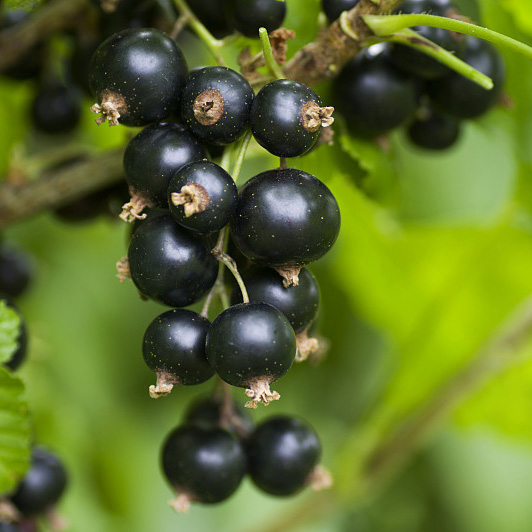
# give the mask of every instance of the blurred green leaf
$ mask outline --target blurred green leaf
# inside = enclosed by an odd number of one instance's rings
[[[20,318],[17,312],[12,308],[7,305],[5,300],[0,300],[0,364],[8,361],[17,349],[17,339],[19,332],[20,322]]]

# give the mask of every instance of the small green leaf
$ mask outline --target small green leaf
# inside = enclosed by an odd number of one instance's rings
[[[20,318],[17,312],[11,307],[7,306],[6,301],[2,300],[0,303],[0,364],[9,360],[16,350],[18,344],[17,339],[19,334]]]

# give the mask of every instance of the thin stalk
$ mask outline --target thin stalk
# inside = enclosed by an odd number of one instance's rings
[[[532,47],[529,46],[510,37],[492,30],[467,22],[450,18],[424,14],[409,14],[407,15],[363,15],[362,18],[368,27],[372,30],[375,35],[380,36],[390,35],[401,31],[407,28],[415,26],[422,26],[435,27],[449,30],[454,32],[461,33],[486,40],[496,45],[504,46],[514,51],[523,54],[532,60]]]
[[[233,179],[237,184],[240,173],[244,158],[252,136],[251,130],[248,130],[243,137],[240,143],[237,156],[231,173]]]
[[[281,69],[275,60],[272,50],[267,30],[263,26],[259,30],[259,36],[261,41],[263,53],[267,68],[268,68],[272,76],[276,79],[284,79],[285,77]]]

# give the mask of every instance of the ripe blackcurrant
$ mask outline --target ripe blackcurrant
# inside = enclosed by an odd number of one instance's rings
[[[180,169],[171,180],[168,189],[168,202],[170,211],[178,223],[190,230],[207,233],[221,230],[230,220],[234,214],[238,200],[238,190],[231,176],[221,167],[214,163],[205,160],[191,163]]]
[[[150,394],[153,399],[171,392],[173,385],[195,385],[205,382],[214,375],[214,371],[207,362],[205,351],[205,341],[210,325],[208,320],[195,312],[182,309],[173,309],[160,315],[151,322],[145,333],[143,341],[143,356],[147,366],[155,372],[157,377],[157,386],[150,386]]]
[[[206,151],[199,141],[188,132],[185,127],[177,123],[158,123],[149,126],[136,135],[128,144],[124,154],[123,164],[127,182],[134,192],[142,195],[156,204],[166,206],[168,185],[172,176],[186,164],[206,157]]]
[[[279,394],[271,391],[269,385],[283,376],[290,368],[294,360],[296,351],[296,339],[292,328],[286,317],[278,310],[272,306],[264,303],[243,303],[228,308],[215,319],[208,333],[206,347],[208,361],[222,379],[231,385],[246,388],[246,394],[251,400],[245,405],[250,408],[255,408],[258,402],[268,403],[279,398]]]
[[[232,33],[233,29],[228,20],[226,12],[220,5],[220,0],[195,0],[189,4],[190,8],[205,26],[216,38],[220,39]]]
[[[10,308],[18,313],[20,321],[19,332],[17,338],[17,348],[9,360],[4,363],[4,366],[14,372],[24,361],[27,354],[28,336],[26,324],[25,320],[20,311],[11,299],[7,295],[0,294],[0,301],[2,301]]]
[[[326,15],[330,23],[337,19],[343,11],[349,10],[353,8],[358,4],[360,0],[322,0],[322,8]]]
[[[274,267],[285,277],[287,285],[297,283],[297,273],[301,267],[320,258],[332,247],[338,235],[340,227],[340,214],[337,202],[328,188],[314,176],[296,169],[276,169],[261,173],[249,180],[241,190],[236,214],[231,225],[232,236],[237,247],[249,258],[263,265]]]
[[[141,293],[168,306],[179,307],[190,305],[203,297],[214,284],[218,270],[218,264],[203,238],[194,234],[179,226],[170,214],[153,217],[143,222],[132,234],[129,247],[128,255],[131,278]]]
[[[460,122],[455,118],[433,110],[427,110],[426,115],[416,119],[407,129],[408,135],[412,143],[421,148],[432,150],[444,150],[449,148],[456,143],[460,135]]]
[[[3,245],[0,249],[0,292],[14,298],[18,297],[25,292],[31,280],[32,274],[32,268],[28,257],[20,251]]]
[[[253,38],[259,38],[259,29],[264,26],[268,33],[280,27],[286,15],[286,4],[285,0],[224,0],[224,6],[228,13],[229,20],[233,27],[245,36]]]
[[[230,497],[239,486],[246,472],[246,457],[242,444],[236,436],[221,428],[192,425],[184,425],[173,430],[166,439],[162,449],[162,469],[169,482],[178,495],[177,499],[172,504],[177,511],[183,512],[187,510],[190,502],[211,503],[218,503]]]
[[[56,504],[65,490],[67,483],[67,473],[61,461],[53,454],[41,448],[36,448],[32,451],[31,464],[30,468],[16,490],[14,494],[9,497],[11,501],[23,516],[33,516],[44,513]]]
[[[436,79],[449,73],[449,68],[442,63],[417,50],[401,44],[394,44],[391,48],[391,57],[398,67],[407,72],[428,79]],[[456,54],[460,54],[464,48],[465,37],[456,34],[444,29],[432,27],[413,27],[419,34],[445,49]],[[427,0],[417,1],[407,0],[396,9],[396,13],[409,14],[429,13],[438,16],[445,16],[452,6],[448,5],[443,6],[434,0]]]
[[[92,59],[89,70],[89,84],[94,95],[98,102],[91,110],[102,113],[97,122],[102,123],[108,118],[110,125],[142,126],[164,119],[178,107],[180,94],[186,81],[187,67],[182,52],[170,37],[155,29],[127,29],[111,36],[98,47]]]
[[[225,67],[207,67],[196,70],[191,73],[182,95],[181,112],[182,118],[194,134],[205,141],[215,144],[230,144],[239,138],[244,132],[248,124],[251,107],[254,96],[253,90],[245,78],[235,71]]]
[[[331,125],[333,121],[331,115],[334,108],[330,107],[322,108],[320,98],[312,89],[301,83],[286,79],[281,79],[269,83],[260,90],[253,103],[250,121],[253,134],[258,143],[271,153],[279,157],[293,157],[301,155],[308,151],[315,143],[319,135],[321,128]]]
[[[460,56],[465,62],[488,76],[493,80],[494,86],[491,90],[485,90],[470,80],[455,72],[452,72],[443,78],[430,82],[427,86],[427,93],[437,107],[444,112],[461,119],[471,119],[481,116],[497,103],[502,91],[505,77],[505,68],[502,58],[496,49],[487,41],[467,36],[465,52]]]
[[[50,134],[57,134],[68,133],[76,128],[81,118],[81,98],[77,88],[70,86],[53,85],[55,86],[45,87],[41,88],[33,102],[31,111],[33,123],[37,129]]]
[[[414,77],[400,71],[391,64],[385,52],[375,56],[365,53],[361,53],[346,64],[337,78],[333,82],[334,101],[336,108],[344,117],[351,133],[357,136],[368,138],[380,135],[399,126],[409,119],[415,112],[418,99],[418,84]]]
[[[312,482],[312,474],[319,462],[321,454],[321,446],[317,435],[311,427],[297,419],[285,416],[280,416],[270,419],[256,427],[249,439],[247,448],[249,473],[254,483],[262,490],[272,495],[283,496],[291,495],[296,493]]]

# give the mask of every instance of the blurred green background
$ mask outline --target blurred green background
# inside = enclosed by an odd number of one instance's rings
[[[285,501],[262,495],[247,481],[230,501],[215,507],[193,506],[188,515],[176,515],[166,503],[172,495],[159,469],[159,448],[166,434],[179,422],[182,411],[194,397],[209,393],[214,383],[175,390],[170,396],[154,402],[147,394],[154,377],[141,360],[141,341],[146,326],[164,307],[140,300],[131,282],[120,284],[115,276],[115,262],[126,253],[128,226],[102,218],[90,224],[65,224],[48,212],[7,228],[3,238],[33,255],[35,282],[19,303],[30,330],[30,358],[19,373],[27,388],[34,438],[63,457],[70,474],[70,486],[59,508],[72,532],[159,531],[281,532],[291,530],[333,532],[529,532],[532,528],[532,361],[529,341],[509,361],[459,397],[456,406],[418,444],[393,449],[403,460],[375,480],[367,458],[438,395],[439,390],[458,375],[532,293],[532,62],[501,49],[508,68],[507,92],[513,104],[508,108],[499,107],[483,119],[467,124],[458,146],[441,155],[413,149],[402,132],[393,133],[389,153],[369,144],[344,137],[338,122],[334,147],[325,146],[292,164],[325,180],[340,204],[343,226],[336,247],[312,268],[321,285],[323,304],[318,331],[332,343],[326,359],[320,365],[300,364],[274,386],[282,395],[282,400],[252,413],[256,421],[281,412],[298,415],[309,421],[322,437],[325,464],[333,473],[336,487],[324,494],[303,493]],[[14,153],[34,153],[57,145],[67,139],[48,140],[30,129],[27,108],[34,86],[0,80],[0,166],[5,172]],[[515,0],[462,1],[462,10],[487,26],[532,44],[532,3]],[[319,0],[289,0],[287,25],[299,35],[288,49],[292,52],[316,34]],[[86,100],[82,126],[72,141],[105,149],[124,144],[131,133],[125,128],[97,128]],[[243,179],[274,166],[277,162],[253,145],[243,167]],[[209,62],[197,40],[187,35],[182,41],[191,65]],[[243,390],[235,390],[235,399],[245,401]]]

